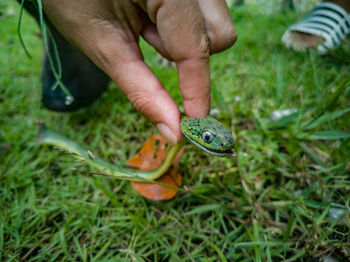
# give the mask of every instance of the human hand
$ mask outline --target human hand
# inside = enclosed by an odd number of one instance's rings
[[[202,117],[208,114],[210,105],[210,79],[209,58],[210,54],[221,51],[231,46],[235,42],[236,34],[230,15],[224,0],[102,0],[96,1],[72,0],[43,0],[43,6],[46,14],[59,31],[73,44],[83,51],[95,64],[108,74],[111,78],[126,95],[136,108],[140,112],[157,125],[160,132],[170,143],[174,144],[180,140],[182,135],[180,129],[180,113],[176,104],[157,78],[144,62],[138,43],[140,35],[166,58],[173,60],[176,64],[185,113],[190,117]]]

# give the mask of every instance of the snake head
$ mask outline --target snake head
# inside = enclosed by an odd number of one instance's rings
[[[184,135],[193,143],[207,152],[216,155],[222,156],[227,155],[231,155],[235,156],[236,154],[234,150],[234,141],[232,135],[231,130],[212,117],[208,116],[202,118],[190,118],[184,119],[181,123],[181,129]]]

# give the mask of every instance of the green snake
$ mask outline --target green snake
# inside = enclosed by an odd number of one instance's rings
[[[90,151],[69,138],[63,136],[52,130],[42,127],[39,139],[42,143],[53,145],[61,149],[66,150],[87,161],[90,165],[99,170],[106,175],[121,179],[137,181],[147,181],[154,180],[162,176],[170,167],[177,154],[185,143],[186,139],[182,139],[179,143],[171,147],[168,151],[166,158],[160,166],[153,170],[145,171],[133,169],[117,167],[96,156]],[[231,130],[212,117],[207,116],[203,118],[186,118],[181,121],[180,127],[185,137],[200,148],[212,154],[222,156],[230,155],[235,156],[234,145],[234,141],[232,137]]]

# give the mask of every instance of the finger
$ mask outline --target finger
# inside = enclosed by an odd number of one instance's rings
[[[180,128],[180,113],[176,104],[173,100],[170,95],[163,87],[161,83],[142,59],[142,55],[136,42],[132,43],[119,42],[113,41],[117,44],[112,50],[104,49],[105,54],[109,55],[114,53],[113,58],[109,60],[108,67],[108,72],[111,77],[139,112],[146,116],[150,121],[156,124],[160,132],[171,144],[175,144],[181,139],[182,135]],[[121,52],[119,47],[123,47]],[[119,51],[114,51],[115,47]]]
[[[118,85],[139,112],[146,116],[150,121],[156,124],[161,133],[170,143],[174,144],[181,139],[182,134],[179,128],[180,124],[180,113],[177,106],[167,91],[165,90],[160,82],[149,68],[141,59],[129,60],[130,55],[125,52],[126,58],[121,60],[125,61],[120,65],[115,65],[115,73],[113,78]]]
[[[141,33],[142,37],[160,53],[161,55],[169,60],[173,60],[172,59],[167,52],[163,45],[158,32],[157,28],[151,21],[147,20],[148,21],[144,21],[144,26]]]
[[[209,40],[211,53],[216,53],[224,50],[228,48],[234,44],[237,38],[237,34],[228,8],[226,4],[225,0],[207,0],[203,1],[199,0],[198,2],[203,15]]]
[[[178,72],[178,79],[180,88],[183,98],[183,103],[185,114],[191,117],[203,117],[208,115],[210,107],[210,79],[209,60],[206,58],[200,59],[194,58],[196,59],[189,59],[182,61],[177,61],[176,64]]]
[[[184,109],[186,114],[191,117],[202,117],[208,114],[210,105],[210,82],[209,59],[209,43],[202,14],[200,9],[196,0],[158,1],[155,0],[148,3],[149,13],[151,20],[157,22],[157,28],[162,44],[169,55],[176,63],[178,71],[179,86],[183,97]]]

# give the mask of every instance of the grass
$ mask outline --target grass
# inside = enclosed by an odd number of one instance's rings
[[[187,192],[180,192],[175,199],[165,202],[148,201],[133,191],[128,182],[87,175],[91,169],[68,154],[37,144],[38,128],[35,121],[42,120],[48,126],[90,147],[105,159],[122,164],[136,152],[149,135],[156,133],[156,128],[136,112],[124,96],[114,85],[93,105],[74,113],[60,114],[45,110],[40,103],[40,76],[42,45],[38,27],[28,15],[24,14],[22,31],[24,42],[34,59],[28,59],[20,45],[17,34],[18,4],[0,0],[0,61],[0,249],[0,261],[292,261],[305,261],[328,254],[344,261],[350,257],[349,215],[346,211],[350,205],[350,141],[347,137],[350,131],[349,109],[350,88],[341,82],[349,77],[350,46],[345,46],[332,55],[321,57],[313,53],[296,53],[286,49],[280,44],[280,38],[286,27],[297,20],[301,14],[292,12],[285,14],[278,11],[268,14],[257,10],[253,3],[232,11],[240,39],[232,49],[212,57],[213,107],[221,109],[217,118],[231,126],[238,145],[240,167],[244,181],[240,178],[236,163],[232,159],[212,158],[191,146],[187,147],[179,169],[184,176],[183,187]],[[162,68],[157,65],[154,50],[142,42],[146,60],[180,106],[181,102],[175,70]],[[270,119],[271,112],[284,109],[299,109],[294,114],[276,121]],[[334,211],[339,211],[342,215],[334,217]]]

